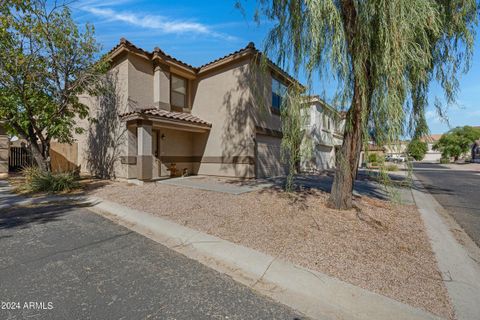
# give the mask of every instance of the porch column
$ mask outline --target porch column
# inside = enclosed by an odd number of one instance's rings
[[[143,180],[148,180],[152,179],[152,163],[153,159],[152,152],[152,121],[140,120],[137,123],[137,175],[138,179]]]

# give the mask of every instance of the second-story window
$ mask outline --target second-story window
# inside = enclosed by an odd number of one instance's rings
[[[172,106],[177,107],[185,108],[187,105],[187,80],[183,78],[173,75],[171,75],[171,102]]]
[[[275,111],[280,112],[280,108],[282,104],[282,101],[287,91],[287,87],[278,80],[274,78],[272,78],[272,107]]]

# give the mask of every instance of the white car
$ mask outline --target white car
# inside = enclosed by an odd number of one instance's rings
[[[392,155],[387,157],[388,161],[397,162],[406,162],[407,160],[405,156],[401,155]]]

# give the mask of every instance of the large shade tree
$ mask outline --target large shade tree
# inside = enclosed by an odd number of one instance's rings
[[[50,5],[41,0],[21,1],[0,1],[0,120],[4,120],[11,133],[26,139],[30,143],[33,155],[38,165],[44,170],[50,170],[50,144],[52,139],[62,142],[72,143],[74,130],[81,130],[75,126],[75,119],[85,117],[89,114],[87,107],[79,101],[78,96],[82,92],[95,90],[93,85],[104,69],[104,64],[97,62],[99,49],[93,35],[93,27],[87,24],[82,33],[76,25],[67,6],[55,2]]]
[[[438,142],[433,146],[434,150],[439,150],[442,154],[442,158],[448,159],[452,156],[456,162],[462,155],[467,154],[471,149],[472,145],[476,140],[480,139],[480,128],[468,126],[463,127],[457,127],[442,135]]]
[[[435,77],[445,90],[448,102],[453,101],[457,87],[457,73],[460,69],[461,61],[468,60],[472,52],[477,13],[477,4],[475,0],[405,0],[399,1],[383,0],[259,0],[260,4],[257,17],[265,16],[274,22],[266,42],[266,51],[284,66],[292,65],[295,72],[304,69],[310,82],[314,76],[320,74],[321,79],[332,73],[340,85],[337,94],[340,104],[348,106],[343,143],[336,160],[336,170],[330,198],[331,206],[340,209],[352,208],[352,194],[362,145],[368,138],[368,130],[374,129],[376,142],[380,144],[397,142],[409,127],[418,137],[427,130],[424,113],[427,104],[428,84]]]

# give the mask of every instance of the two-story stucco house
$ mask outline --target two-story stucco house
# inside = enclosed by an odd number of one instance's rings
[[[424,158],[422,161],[427,162],[439,162],[441,158],[441,152],[438,150],[434,150],[433,147],[440,139],[443,134],[430,134],[432,135],[427,135],[422,137],[420,140],[427,143],[428,148]]]
[[[306,125],[305,123],[306,134],[309,138],[311,142],[311,157],[302,159],[301,164],[302,171],[319,171],[335,167],[335,161],[336,147],[341,147],[343,140],[343,133],[345,122],[344,113],[337,110],[325,102],[317,96],[308,97],[305,110],[306,112]]]
[[[117,95],[116,100],[118,118],[124,131],[118,139],[117,152],[119,156],[114,165],[115,178],[146,180],[175,175],[190,174],[213,175],[248,178],[277,176],[285,174],[285,167],[280,161],[281,122],[279,109],[285,87],[298,82],[270,61],[268,61],[267,72],[257,66],[261,54],[252,43],[242,49],[199,67],[194,67],[175,58],[156,48],[150,53],[122,38],[119,44],[107,54],[112,66],[108,74],[114,78]],[[78,164],[83,172],[88,172],[99,158],[96,148],[102,150],[108,149],[98,133],[107,126],[97,119],[94,129],[91,121],[77,122],[89,131],[76,136],[78,143]],[[83,95],[80,100],[89,106],[91,118],[98,118],[104,107],[100,98]]]

